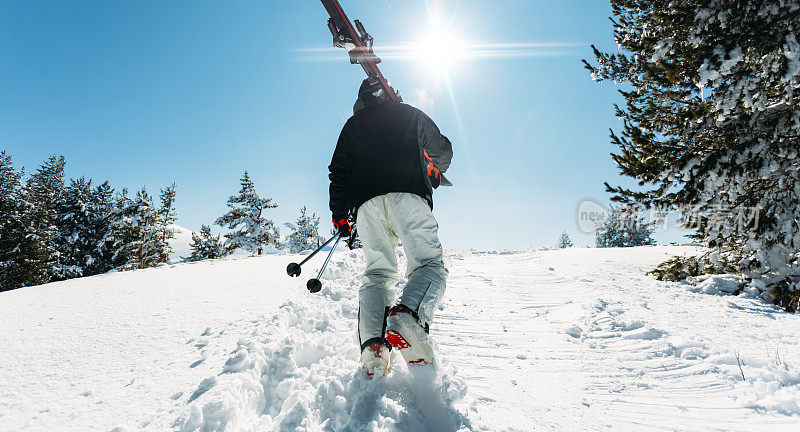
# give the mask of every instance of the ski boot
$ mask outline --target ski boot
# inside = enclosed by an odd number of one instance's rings
[[[372,378],[376,374],[380,377],[388,374],[391,358],[389,347],[379,341],[365,346],[361,354],[361,361],[362,367],[366,372],[368,378]]]
[[[404,305],[400,304],[390,309],[387,319],[387,323],[386,338],[394,349],[398,350],[409,366],[416,365],[432,364],[434,361],[434,356],[433,349],[429,341],[427,325],[424,327],[419,324],[417,316],[411,309]]]

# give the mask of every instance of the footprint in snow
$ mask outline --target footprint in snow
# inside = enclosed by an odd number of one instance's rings
[[[209,351],[207,350],[202,350],[200,354],[201,358],[190,365],[190,368],[194,368],[198,366],[204,362],[209,356]]]
[[[583,332],[583,329],[578,326],[574,325],[564,330],[565,333],[570,336],[574,338],[580,338]]]
[[[190,403],[214,387],[218,382],[216,375],[203,380],[198,387],[192,394],[189,398],[187,402]]]
[[[651,328],[641,332],[630,333],[623,336],[623,338],[627,339],[648,340],[653,340],[658,339],[666,335],[668,333],[666,332],[655,328]]]
[[[251,360],[245,347],[240,346],[234,353],[226,362],[224,365],[222,373],[234,373],[239,372],[248,368],[253,364]]]

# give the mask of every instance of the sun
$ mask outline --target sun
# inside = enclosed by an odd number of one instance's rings
[[[446,30],[439,28],[434,28],[420,40],[416,44],[412,53],[422,69],[431,75],[441,77],[448,76],[453,72],[460,61],[464,59],[466,51],[466,45],[458,37],[455,32]]]

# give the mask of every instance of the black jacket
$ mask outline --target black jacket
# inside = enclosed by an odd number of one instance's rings
[[[329,167],[330,191],[330,207],[334,220],[346,218],[349,212],[355,217],[357,209],[369,199],[392,192],[406,192],[420,195],[433,209],[432,190],[441,180],[443,185],[450,185],[441,175],[433,179],[428,176],[430,159],[440,172],[446,171],[450,164],[452,149],[449,140],[440,133],[438,128],[428,116],[414,107],[398,102],[382,102],[361,107],[346,123],[342,130]]]

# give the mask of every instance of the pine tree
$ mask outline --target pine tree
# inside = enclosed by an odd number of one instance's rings
[[[319,218],[315,214],[307,215],[307,208],[304,206],[301,210],[300,215],[295,223],[286,223],[285,225],[292,230],[291,234],[288,236],[286,245],[289,249],[291,253],[297,253],[305,250],[318,248],[321,243],[322,239],[319,233]]]
[[[140,269],[148,268],[155,265],[157,257],[151,246],[153,241],[158,238],[158,233],[155,228],[156,222],[156,213],[152,198],[143,186],[136,194],[133,198],[129,211],[131,218],[129,235],[131,236],[131,240],[123,247],[130,250],[125,254],[129,258],[121,268],[125,270]]]
[[[57,274],[58,248],[54,241],[54,237],[58,230],[56,222],[57,203],[61,201],[64,191],[64,176],[65,158],[61,156],[51,155],[28,180],[25,189],[25,198],[28,204],[25,216],[26,238],[30,240],[21,245],[20,253],[25,263],[26,278],[25,287],[49,282]]]
[[[566,248],[573,247],[574,245],[571,239],[565,231],[559,236],[556,246],[558,248]]]
[[[279,247],[279,232],[272,220],[263,217],[264,210],[276,208],[277,204],[273,203],[271,198],[262,198],[256,193],[254,184],[250,179],[246,170],[240,180],[241,188],[238,195],[234,195],[229,198],[227,204],[231,210],[216,220],[215,224],[233,230],[225,236],[225,248],[227,253],[239,248],[261,255],[265,246]]]
[[[25,215],[27,211],[27,204],[23,196],[22,179],[25,173],[14,169],[11,158],[5,151],[0,151],[0,291],[18,288],[26,284],[26,267],[21,252],[28,240],[26,236]]]
[[[133,198],[129,197],[127,189],[123,189],[116,197],[109,216],[110,222],[106,234],[101,243],[106,253],[104,261],[108,260],[113,268],[125,270],[149,268],[169,261],[170,247],[168,241],[174,234],[170,226],[175,220],[174,203],[175,189],[173,185],[160,191],[161,206],[156,208],[152,197],[143,187]],[[113,251],[108,259],[108,251]]]
[[[596,233],[596,246],[600,248],[611,247],[627,247],[649,245],[655,244],[655,242],[651,237],[653,231],[637,212],[635,208],[631,209],[624,209],[618,206],[611,206],[611,213],[600,228]]]
[[[796,1],[770,0],[729,2],[721,1],[696,2],[687,0],[612,0],[614,37],[622,53],[604,53],[594,48],[598,66],[585,63],[595,80],[620,82],[631,88],[621,92],[627,103],[615,110],[624,123],[621,136],[612,131],[611,140],[620,149],[612,156],[623,174],[637,179],[643,191],[606,185],[616,201],[672,208],[682,213],[696,231],[694,238],[711,247],[712,253],[734,263],[748,275],[780,279],[793,271],[800,247],[800,161],[798,154],[800,143],[800,42],[800,9]]]
[[[161,263],[167,262],[169,246],[164,239],[162,226],[160,218],[161,214],[160,209],[154,206],[153,198],[149,195],[144,187],[137,194],[133,202],[136,207],[136,215],[138,224],[137,229],[137,235],[132,245],[135,249],[133,260],[129,260],[128,265],[140,269],[153,267]]]
[[[101,274],[115,268],[112,257],[114,253],[114,245],[110,238],[112,232],[114,221],[114,215],[113,190],[107,181],[93,188],[89,205],[92,213],[90,232],[90,242],[93,246],[84,274],[89,275]]]
[[[176,193],[176,185],[174,184],[161,190],[160,197],[161,205],[158,211],[158,217],[157,222],[159,226],[160,235],[159,254],[159,262],[169,262],[169,256],[172,250],[168,240],[173,239],[176,231],[170,227],[177,219],[177,215],[174,204]]]
[[[70,185],[65,188],[63,195],[57,206],[55,221],[58,230],[52,239],[58,253],[58,261],[55,267],[54,279],[59,280],[99,274],[112,269],[110,248],[106,241],[106,237],[111,227],[110,219],[112,206],[111,199],[113,192],[107,181],[92,189],[92,181],[82,178],[70,180]]]
[[[130,261],[133,255],[133,248],[129,247],[136,237],[136,229],[137,225],[136,218],[136,207],[133,201],[128,194],[127,188],[124,188],[114,196],[108,220],[109,224],[109,228],[103,240],[103,255],[107,258],[108,266],[113,269],[121,269]]]
[[[84,276],[97,246],[93,242],[93,220],[96,216],[91,205],[92,197],[91,181],[82,177],[77,180],[73,179],[65,189],[63,195],[57,204],[54,220],[57,230],[53,237],[53,244],[59,256],[53,272],[53,279],[62,280]]]
[[[163,231],[159,219],[159,209],[154,206],[153,198],[143,187],[133,198],[127,197],[127,190],[124,189],[118,198],[114,215],[115,219],[112,230],[112,239],[115,252],[112,259],[118,269],[125,270],[142,269],[152,267],[164,262],[165,251],[168,246],[163,240]]]
[[[208,259],[216,259],[225,256],[223,245],[219,235],[212,235],[210,227],[203,225],[201,226],[200,234],[193,232],[192,235],[192,242],[190,246],[192,251],[191,255],[187,260],[194,261],[198,261]]]
[[[68,186],[64,185],[64,156],[52,156],[23,184],[24,173],[14,169],[9,155],[0,150],[0,291],[52,281],[97,274],[116,268],[146,268],[168,261],[169,251],[168,239],[173,235],[170,227],[176,217],[174,208],[175,184],[162,190],[160,208],[154,208],[152,199],[143,188],[132,200],[125,189],[115,198],[107,181],[92,189],[92,181],[83,177],[71,180]]]

